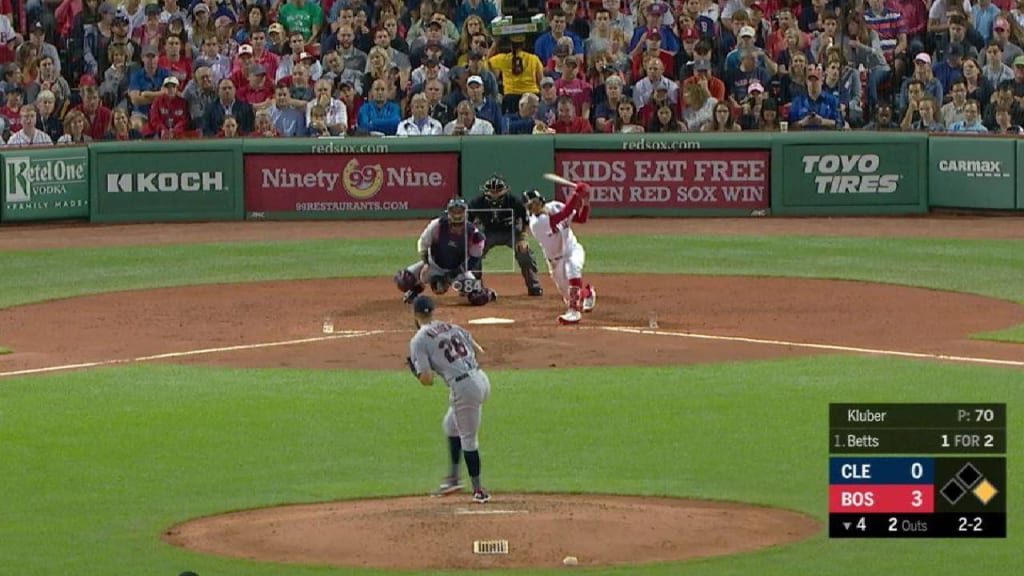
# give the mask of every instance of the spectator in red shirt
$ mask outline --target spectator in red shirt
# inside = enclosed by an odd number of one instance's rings
[[[575,112],[576,108],[574,101],[569,96],[560,96],[558,100],[556,120],[550,126],[556,133],[565,134],[570,134],[591,133],[592,129],[589,122],[577,116]]]
[[[164,26],[160,21],[161,6],[156,4],[148,4],[145,8],[145,19],[143,25],[134,27],[131,34],[133,40],[138,43],[140,47],[144,47],[148,45],[157,47],[164,31]]]
[[[23,103],[23,91],[19,86],[8,87],[5,96],[5,105],[0,108],[0,115],[7,119],[8,130],[12,133],[16,132],[21,129],[20,109]]]
[[[641,42],[643,46],[640,50],[634,53],[631,59],[632,67],[632,78],[640,78],[644,76],[643,64],[646,58],[653,56],[658,57],[663,63],[666,77],[675,78],[675,55],[661,47],[661,33],[657,30],[651,29]],[[696,29],[690,29],[695,35]]]
[[[238,98],[243,101],[247,102],[253,106],[254,110],[265,108],[273,103],[274,93],[274,86],[267,78],[267,71],[261,64],[256,64],[250,67],[248,77],[249,82],[238,90]]]
[[[111,127],[112,117],[112,111],[102,104],[98,88],[93,84],[81,87],[82,103],[73,109],[82,111],[87,123],[85,133],[94,140],[101,140]]]
[[[164,79],[162,89],[163,93],[155,99],[151,107],[149,122],[146,133],[160,139],[168,139],[183,138],[190,118],[187,100],[178,94],[179,84],[178,79],[172,75]]]
[[[237,56],[234,62],[232,72],[230,78],[236,86],[241,87],[248,84],[248,72],[251,66],[255,65],[254,58],[254,48],[249,44],[244,44],[238,47]]]
[[[158,66],[167,70],[174,76],[178,78],[180,84],[185,86],[191,79],[193,71],[192,59],[183,53],[183,45],[180,38],[169,34],[164,41],[164,48],[163,53],[158,59]]]
[[[697,60],[694,64],[694,74],[683,81],[683,88],[690,84],[701,84],[709,94],[716,100],[720,101],[725,99],[726,95],[726,90],[725,83],[720,79],[712,75],[710,61],[706,60]],[[681,108],[685,107],[683,98],[679,98]]]

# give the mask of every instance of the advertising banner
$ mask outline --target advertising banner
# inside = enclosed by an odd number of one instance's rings
[[[567,179],[585,181],[591,185],[591,202],[595,211],[611,209],[636,214],[668,214],[673,211],[736,210],[750,211],[769,208],[770,152],[766,150],[733,150],[661,152],[643,152],[569,151],[557,150],[555,156],[555,171]],[[563,198],[570,191],[564,187],[557,187],[557,198]]]
[[[775,169],[781,173],[781,185],[776,187],[777,196],[785,207],[855,208],[889,206],[912,206],[923,210],[923,186],[927,180],[923,169],[926,150],[925,139],[915,142],[834,143],[834,141],[811,144],[782,144],[775,149],[781,151],[781,158],[776,157]],[[846,210],[847,214],[864,213],[857,210]]]
[[[0,221],[25,221],[87,218],[89,214],[88,159],[88,149],[84,147],[61,147],[41,149],[11,149],[0,153],[0,189],[4,190],[3,203],[0,212]]]
[[[103,143],[90,146],[93,184],[91,217],[94,222],[130,221],[182,221],[238,220],[242,218],[241,160],[241,143],[233,140],[209,141],[194,140],[179,142],[144,142],[112,146]]]
[[[1014,209],[1016,202],[1017,189],[1016,176],[1016,162],[1017,142],[1013,139],[982,137],[934,137],[929,139],[930,205],[940,207],[1000,209]]]
[[[244,159],[245,173],[245,210],[250,219],[381,218],[399,218],[439,214],[447,201],[459,193],[459,155],[454,152],[439,153],[356,155],[247,154]]]

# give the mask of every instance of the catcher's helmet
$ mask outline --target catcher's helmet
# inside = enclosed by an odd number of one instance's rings
[[[453,224],[461,224],[465,222],[468,205],[462,197],[451,198],[446,207],[446,214],[447,212],[449,222]]]
[[[528,204],[534,200],[537,200],[543,203],[545,200],[543,194],[539,190],[535,189],[524,191],[523,195],[523,199],[524,203]]]

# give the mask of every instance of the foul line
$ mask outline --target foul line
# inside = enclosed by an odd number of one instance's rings
[[[605,326],[599,326],[598,329],[615,332],[679,337],[695,339],[738,342],[846,352],[851,352],[876,355],[923,359],[950,361],[1020,367],[1024,367],[1024,361],[1003,360],[988,358],[926,353],[920,353],[839,345],[798,342],[779,340],[679,332],[675,332],[652,329]]]
[[[0,378],[5,377],[36,374],[60,371],[124,364],[190,356],[284,346],[375,335],[390,332],[386,330],[356,330],[352,331],[337,331],[330,335],[282,341],[219,347],[167,353],[143,356],[133,358],[98,361],[45,367],[4,372],[0,372]]]

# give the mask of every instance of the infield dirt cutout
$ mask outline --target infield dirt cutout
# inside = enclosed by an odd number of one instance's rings
[[[975,295],[869,283],[787,278],[648,275],[588,275],[598,290],[598,306],[580,328],[558,326],[555,319],[564,309],[545,277],[546,297],[530,299],[516,274],[486,276],[501,297],[483,309],[466,306],[449,296],[439,298],[439,318],[462,322],[483,317],[514,319],[514,323],[475,325],[471,329],[484,348],[483,365],[491,369],[688,364],[775,358],[836,352],[783,344],[796,342],[966,357],[1021,360],[1021,345],[971,340],[969,334],[1024,324],[1024,307]],[[795,512],[740,504],[623,496],[502,494],[498,478],[491,504],[474,506],[466,495],[440,499],[417,497],[349,501],[252,510],[192,521],[168,530],[166,541],[202,552],[270,561],[409,569],[561,566],[564,556],[577,556],[582,566],[679,560],[747,551],[801,540],[821,531],[818,521]],[[377,278],[334,279],[195,286],[91,295],[0,310],[3,344],[15,351],[0,358],[0,373],[194,351],[157,362],[245,367],[346,368],[402,370],[413,323],[388,275]],[[139,242],[139,234],[157,243],[178,243],[187,229],[189,241],[215,241],[214,233],[246,240],[266,239],[255,231],[270,230],[282,239],[299,239],[312,228],[327,237],[386,229],[412,238],[423,223],[347,223],[335,229],[317,223],[248,223],[235,225],[72,228],[40,236],[48,248],[59,240],[86,246],[94,235],[102,245]],[[935,220],[851,221],[845,232],[861,235],[896,233],[912,228],[927,236],[938,228]],[[595,327],[645,328],[654,315],[660,330],[770,340],[775,343],[676,338],[587,329]],[[608,229],[623,234],[630,225],[648,233],[678,231],[678,221],[595,222],[579,232]],[[481,556],[472,554],[473,540],[509,540],[509,555]],[[16,249],[38,247],[29,231],[14,229],[0,241]],[[736,226],[780,226],[777,233],[794,233],[803,221],[744,220]],[[336,339],[318,338],[326,316],[337,330],[374,331]],[[838,222],[812,221],[820,232],[844,233]],[[210,349],[251,344],[249,349],[210,353]],[[967,231],[987,238],[978,225]],[[1020,234],[1020,227],[1010,227],[1004,234]],[[502,384],[492,378],[496,396]],[[686,226],[712,226],[704,221]]]

